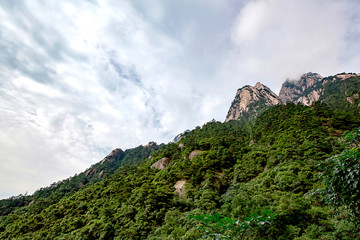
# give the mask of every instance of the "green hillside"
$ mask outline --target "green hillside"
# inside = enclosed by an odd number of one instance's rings
[[[8,199],[0,200],[0,216],[4,216],[19,208],[35,203],[42,209],[55,203],[65,197],[70,196],[79,190],[100,181],[105,177],[112,174],[121,166],[128,164],[134,165],[146,158],[149,157],[150,153],[158,149],[160,146],[155,143],[152,143],[147,146],[139,146],[135,148],[128,149],[123,152],[120,149],[121,154],[110,158],[109,161],[100,162],[95,164],[85,171],[67,179],[54,183],[47,187],[42,188],[38,190],[32,195],[21,195],[12,197]]]
[[[266,210],[270,211],[277,217],[269,224],[265,224],[264,228],[249,230],[246,234],[231,238],[236,239],[357,239],[360,232],[359,225],[356,224],[358,207],[353,201],[359,200],[359,194],[354,194],[352,188],[342,189],[343,196],[351,195],[346,202],[329,201],[330,194],[339,191],[332,183],[331,172],[327,166],[336,166],[336,162],[326,160],[350,150],[359,152],[358,145],[345,140],[341,136],[348,131],[359,128],[360,118],[358,111],[349,111],[335,110],[324,103],[318,103],[310,107],[292,104],[275,106],[262,113],[251,126],[244,126],[241,121],[231,121],[227,123],[212,121],[185,134],[178,143],[169,143],[151,154],[151,158],[145,158],[140,165],[126,165],[118,168],[114,174],[109,174],[100,181],[85,186],[76,192],[51,204],[44,204],[41,198],[35,200],[28,206],[16,209],[9,214],[0,218],[0,239],[199,239],[204,233],[195,227],[202,223],[188,216],[218,213],[233,219],[241,220],[253,213],[260,213]],[[345,181],[356,185],[359,178],[359,167],[355,158],[354,165],[345,167],[352,176]],[[170,158],[170,164],[163,170],[154,169],[150,165],[165,157]],[[185,196],[179,196],[175,191],[174,185],[179,181],[185,181]],[[324,178],[319,178],[320,172],[324,172]],[[189,159],[191,153],[198,154]],[[344,180],[349,176],[345,172]]]

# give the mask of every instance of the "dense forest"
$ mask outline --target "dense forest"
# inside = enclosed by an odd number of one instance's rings
[[[180,140],[151,149],[140,147],[130,154],[124,162],[111,169],[104,177],[80,184],[83,178],[81,174],[52,188],[39,190],[32,196],[22,196],[26,201],[11,208],[5,208],[21,197],[1,201],[0,239],[198,239],[202,237],[215,239],[359,239],[360,233],[360,116],[357,104],[337,103],[331,98],[327,101],[317,102],[310,107],[290,103],[269,108],[250,122],[243,119],[222,123],[214,120],[183,134]],[[264,213],[269,214],[269,221],[252,221]],[[153,164],[160,161],[168,163],[158,170]],[[181,185],[181,190],[174,187]]]

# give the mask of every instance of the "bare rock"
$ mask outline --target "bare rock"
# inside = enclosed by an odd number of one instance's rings
[[[196,156],[202,153],[204,151],[199,150],[195,150],[193,151],[189,154],[188,158],[191,160]]]
[[[238,89],[235,98],[232,103],[229,109],[225,122],[227,122],[231,120],[235,120],[241,117],[245,113],[256,113],[260,109],[268,106],[272,106],[282,104],[282,102],[279,97],[266,86],[258,82],[254,87],[247,85],[242,88]]]
[[[144,148],[151,148],[157,145],[157,143],[152,141],[150,142],[146,145],[145,144]]]
[[[182,139],[184,138],[186,133],[190,132],[190,130],[185,130],[184,132],[179,134],[175,136],[173,140],[170,142],[174,143],[177,143]]]
[[[186,180],[180,180],[176,182],[174,186],[175,190],[175,193],[181,197],[185,197],[186,195],[186,190],[185,183],[186,185]]]
[[[125,152],[121,150],[123,149],[117,148],[113,150],[112,151],[112,152],[105,157],[100,163],[100,165],[104,164],[106,162],[112,162],[118,160],[124,153]]]
[[[279,97],[281,101],[285,103],[289,102],[296,103],[301,103],[308,106],[320,99],[320,94],[319,89],[313,89],[311,92],[311,88],[313,88],[322,81],[323,77],[317,73],[313,73],[309,72],[301,76],[300,80],[291,80],[289,79],[284,82],[279,93]]]
[[[94,175],[97,171],[95,168],[92,168],[88,169],[85,173],[85,175],[86,177],[90,176],[90,177]]]
[[[356,73],[342,73],[327,77],[324,78],[320,75],[316,73],[307,73],[302,76],[299,80],[288,80],[283,84],[279,94],[280,99],[285,103],[290,102],[297,104],[299,103],[308,106],[312,105],[314,102],[319,101],[323,94],[323,90],[325,85],[331,82],[338,81],[343,81],[349,79],[353,77],[359,77],[360,74]],[[357,96],[347,97],[347,101],[352,102],[356,99]]]
[[[160,170],[162,170],[166,168],[169,164],[170,163],[170,159],[166,157],[165,157],[163,158],[162,158],[156,162],[150,167],[152,168],[156,168]]]
[[[312,91],[308,94],[304,96],[302,96],[295,101],[295,103],[300,103],[307,106],[311,106],[312,104],[320,99],[321,93],[319,89],[318,90],[314,90]]]
[[[360,75],[360,73],[341,73],[336,75],[335,75],[333,79],[334,80],[338,79],[343,80],[350,79],[348,78],[357,77],[355,76],[359,77]]]

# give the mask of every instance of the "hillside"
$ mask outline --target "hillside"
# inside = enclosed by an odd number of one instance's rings
[[[84,171],[74,176],[64,180],[56,182],[47,187],[42,188],[38,190],[32,195],[22,195],[16,196],[6,199],[0,200],[0,216],[6,215],[17,209],[35,202],[41,202],[41,207],[44,208],[59,201],[64,197],[69,196],[89,185],[91,185],[114,173],[119,167],[127,164],[134,165],[141,161],[145,158],[149,157],[150,153],[158,149],[160,146],[153,142],[151,142],[147,145],[143,146],[141,145],[137,147],[123,151],[120,149],[115,149],[102,160]]]
[[[122,160],[104,160],[83,173],[94,171],[93,175],[98,177],[104,164],[120,163],[100,179],[88,183],[67,194],[62,195],[55,201],[49,202],[48,194],[0,216],[0,239],[199,239],[204,233],[195,227],[202,224],[189,216],[218,213],[233,219],[246,220],[248,215],[270,210],[277,218],[259,229],[249,229],[245,235],[236,235],[233,239],[357,239],[360,233],[358,212],[360,196],[358,188],[360,154],[360,119],[358,94],[360,89],[358,75],[347,79],[321,78],[321,93],[319,100],[307,106],[290,102],[265,108],[253,118],[251,125],[244,125],[244,120],[223,122],[212,121],[183,134],[174,142],[149,150],[143,145],[130,153],[119,151]],[[338,169],[335,160],[343,155],[348,160]],[[47,189],[50,195],[61,192],[59,188]],[[352,158],[355,165],[346,165]],[[329,169],[335,169],[337,174],[333,174]],[[332,177],[337,177],[335,183]]]

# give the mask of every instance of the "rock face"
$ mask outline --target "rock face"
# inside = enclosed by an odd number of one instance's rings
[[[191,131],[189,130],[184,131],[183,133],[181,133],[174,137],[174,139],[170,142],[177,143],[184,137],[185,137],[185,134]]]
[[[300,80],[286,80],[283,84],[279,94],[279,98],[280,98],[282,102],[287,103],[287,102],[298,103],[309,106],[314,102],[319,100],[321,94],[318,86],[321,84],[323,77],[317,73],[313,73],[309,72],[301,76]]]
[[[103,163],[110,161],[108,162],[112,162],[118,160],[123,154],[124,156],[124,151],[123,151],[119,148],[117,148],[115,149],[103,159],[100,163],[100,165],[105,164]]]
[[[282,104],[282,102],[279,97],[266,86],[258,82],[254,87],[247,85],[242,88],[238,89],[235,98],[232,103],[228,112],[225,122],[237,119],[245,113],[249,113],[250,114],[255,113],[259,110],[266,107],[275,105]]]
[[[283,84],[279,94],[280,99],[285,103],[290,102],[297,104],[298,103],[308,106],[312,105],[315,102],[320,100],[323,94],[324,86],[332,82],[339,81],[343,81],[353,77],[359,77],[360,74],[352,73],[342,73],[327,77],[323,78],[320,74],[314,73],[308,72],[310,73],[305,74],[298,80],[288,80]]]
[[[166,168],[169,164],[170,163],[170,159],[166,157],[165,157],[163,158],[162,158],[156,162],[150,167],[152,168],[156,168],[160,170],[162,170]]]
[[[95,168],[91,168],[89,169],[85,172],[85,176],[88,176],[86,177],[90,176],[90,177],[94,175],[94,174],[98,172],[97,171]]]
[[[247,120],[254,118],[265,109],[270,106],[289,103],[302,104],[308,106],[312,105],[316,101],[326,102],[329,104],[335,104],[328,100],[335,92],[338,94],[343,94],[346,101],[352,104],[357,104],[360,109],[359,97],[360,93],[357,86],[353,81],[360,81],[360,73],[342,73],[327,77],[323,77],[316,73],[309,72],[301,76],[301,78],[297,80],[286,80],[282,86],[278,96],[267,87],[260,83],[258,83],[253,87],[248,85],[242,88],[238,89],[235,97],[228,112],[225,122],[243,117]],[[350,95],[352,91],[356,91]],[[346,81],[350,82],[348,85]]]

